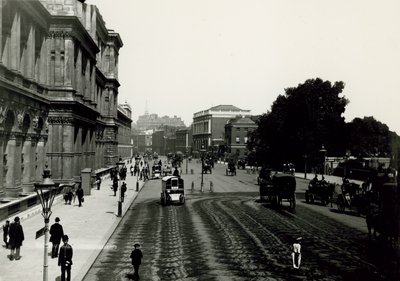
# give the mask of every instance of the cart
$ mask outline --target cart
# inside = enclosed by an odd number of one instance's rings
[[[291,209],[295,209],[296,203],[295,193],[296,187],[296,181],[294,176],[289,174],[275,174],[270,180],[266,179],[260,179],[260,201],[267,201],[271,203],[276,206],[281,206],[283,200],[287,200],[289,203]]]

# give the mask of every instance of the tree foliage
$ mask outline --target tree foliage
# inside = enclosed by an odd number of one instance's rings
[[[251,151],[255,146],[260,163],[279,168],[284,162],[291,162],[297,165],[304,162],[304,155],[313,160],[317,161],[319,157],[319,151],[323,145],[329,151],[329,155],[344,155],[346,139],[344,138],[345,124],[343,113],[348,102],[346,98],[340,96],[344,88],[344,82],[335,82],[332,86],[331,82],[317,78],[308,80],[296,87],[285,89],[285,94],[278,96],[272,106],[270,111],[260,117],[258,121],[258,128],[253,134],[248,147]]]
[[[392,152],[392,137],[390,132],[388,126],[378,121],[372,117],[364,117],[363,119],[359,118],[354,119],[350,122],[346,124],[348,137],[348,143],[347,145],[353,155],[359,157],[369,157],[373,156],[386,157],[390,156]]]

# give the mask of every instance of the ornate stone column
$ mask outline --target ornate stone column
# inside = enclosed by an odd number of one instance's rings
[[[4,175],[5,181],[4,186],[6,190],[6,195],[9,195],[9,190],[13,191],[15,186],[15,168],[16,152],[15,154],[17,139],[16,141],[16,136],[13,132],[6,141],[5,146],[6,144],[6,147],[4,155]]]
[[[19,11],[16,11],[14,15],[14,16],[11,29],[11,36],[10,40],[11,48],[10,67],[12,70],[19,71],[20,65],[20,50],[21,28],[21,22],[20,15]]]
[[[21,157],[21,171],[22,173],[21,178],[22,190],[25,192],[29,192],[34,191],[33,188],[31,181],[31,161],[32,163],[31,155],[32,143],[31,136],[28,135],[21,143],[22,144]]]

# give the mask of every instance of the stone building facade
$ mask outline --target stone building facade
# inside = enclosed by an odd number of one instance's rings
[[[190,126],[189,128],[177,130],[176,133],[176,140],[175,144],[176,152],[180,151],[186,155],[191,155],[192,151],[192,144],[193,140],[192,135],[192,130]]]
[[[132,121],[131,117],[132,113],[131,108],[128,103],[118,105],[117,119],[118,131],[118,155],[123,159],[131,159],[133,155],[132,128],[131,130]]]
[[[97,169],[114,163],[118,160],[117,140],[118,126],[117,122],[118,76],[118,53],[123,44],[118,34],[107,29],[96,6],[84,4],[85,0],[2,0],[0,4],[0,32],[0,133],[0,197],[13,197],[24,191],[28,192],[33,191],[33,183],[42,180],[42,172],[46,163],[52,171],[52,179],[57,182],[68,182],[78,179],[83,168]]]
[[[219,145],[223,144],[225,140],[225,125],[229,120],[238,116],[249,115],[251,114],[250,110],[243,110],[235,106],[231,105],[218,105],[202,111],[195,113],[193,117],[193,152],[199,151],[202,145],[208,150],[213,151],[217,151]]]
[[[249,139],[249,134],[257,129],[257,124],[249,117],[242,116],[237,118],[231,119],[225,126],[225,140],[227,152],[228,154],[233,155],[235,159],[247,156],[248,154],[247,144]]]

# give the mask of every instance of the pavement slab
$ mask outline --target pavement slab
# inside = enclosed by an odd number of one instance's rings
[[[102,180],[100,191],[93,187],[90,195],[85,196],[83,206],[79,208],[77,199],[70,205],[65,205],[62,195],[57,196],[53,204],[50,225],[54,223],[54,218],[59,217],[65,233],[69,236],[69,243],[73,248],[72,280],[82,280],[85,275],[121,220],[117,215],[118,205],[118,196],[113,196],[111,179],[107,177]],[[41,206],[36,206],[7,219],[12,222],[15,216],[19,216],[24,231],[25,239],[21,248],[21,259],[11,261],[8,257],[11,251],[3,246],[0,249],[0,281],[12,281],[43,280],[44,248],[44,236],[35,239],[36,232],[44,226],[44,222],[41,212]],[[122,216],[124,215],[138,194],[136,187],[137,177],[131,176],[129,172],[125,181],[128,187],[122,207]],[[57,259],[51,259],[51,242],[48,246],[48,280],[60,280],[61,272]],[[139,191],[143,186],[144,182],[139,180]]]

